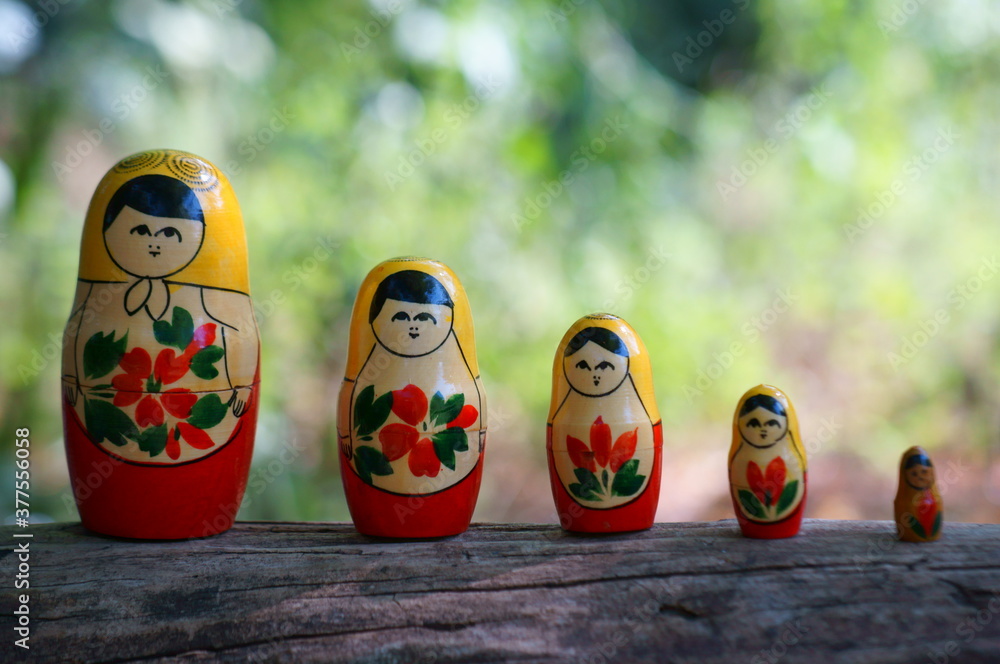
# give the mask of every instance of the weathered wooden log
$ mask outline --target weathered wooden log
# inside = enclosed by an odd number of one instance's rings
[[[651,530],[623,535],[584,536],[568,534],[551,525],[480,524],[451,539],[396,542],[361,537],[349,524],[287,523],[241,523],[219,537],[177,542],[140,542],[99,537],[72,523],[2,529],[4,570],[17,568],[13,532],[30,532],[31,661],[257,661],[466,662],[470,661],[609,662],[1000,662],[1000,525],[948,523],[939,543],[915,544],[896,541],[890,522],[805,521],[800,536],[782,541],[743,539],[734,520],[710,523],[656,524]],[[3,661],[28,661],[9,630],[4,630]],[[18,593],[9,577],[1,593],[4,607],[14,607]]]

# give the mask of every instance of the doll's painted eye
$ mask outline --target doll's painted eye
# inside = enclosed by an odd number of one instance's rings
[[[161,229],[154,234],[154,236],[158,236],[162,235],[166,238],[172,238],[176,237],[179,243],[183,240],[180,232],[176,228],[169,226],[162,229]],[[148,229],[147,232],[148,235]]]
[[[150,236],[151,234],[150,230],[147,225],[141,224],[131,229],[130,234],[137,234],[141,236]]]
[[[765,423],[768,426],[778,427],[779,423],[776,419],[772,419]]]
[[[747,422],[747,427],[757,428],[761,426],[759,421],[757,418],[753,418]]]
[[[589,365],[585,360],[582,360],[576,364],[576,368],[584,370],[590,370],[590,366]]]
[[[438,323],[432,314],[426,312],[422,312],[413,317],[415,321],[429,321],[434,324]]]
[[[392,316],[391,321],[410,321],[410,316],[406,312],[400,311]]]
[[[607,369],[614,370],[615,368],[613,364],[607,361],[602,361],[594,368],[597,370],[605,370]]]

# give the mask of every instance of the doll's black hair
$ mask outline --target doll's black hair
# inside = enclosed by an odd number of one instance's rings
[[[391,299],[420,304],[444,305],[454,309],[454,304],[447,290],[436,278],[424,272],[413,270],[404,270],[392,274],[385,278],[377,287],[371,303],[369,315],[369,323],[373,322],[381,311],[387,299]]]
[[[769,395],[761,394],[757,394],[746,400],[740,411],[739,416],[741,417],[759,407],[761,407],[768,411],[781,416],[787,417],[786,410],[780,401]]]
[[[929,458],[924,453],[917,453],[908,458],[904,466],[904,470],[907,470],[914,466],[919,465],[929,467],[933,467],[933,465]]]
[[[567,344],[564,355],[568,357],[578,351],[588,342],[593,342],[608,351],[623,357],[629,357],[628,350],[621,338],[611,330],[600,327],[587,327],[576,334]]]
[[[163,218],[179,218],[199,221],[204,224],[204,213],[202,207],[193,190],[183,182],[170,176],[158,174],[148,174],[136,177],[122,185],[115,193],[109,202],[104,216],[103,229],[107,230],[126,206],[148,215]]]

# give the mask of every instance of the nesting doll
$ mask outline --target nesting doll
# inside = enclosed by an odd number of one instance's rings
[[[943,503],[937,488],[935,471],[932,463],[924,449],[917,445],[908,449],[903,455],[900,466],[898,490],[894,502],[894,511],[900,540],[912,542],[926,542],[940,539],[943,521]]]
[[[227,530],[232,524],[246,486],[257,420],[259,339],[249,291],[246,240],[239,206],[227,178],[209,162],[183,151],[161,150],[137,153],[117,163],[101,180],[91,201],[83,229],[77,288],[64,336],[62,384],[65,443],[72,486],[83,525],[99,533],[130,538],[173,539],[206,536]]]
[[[759,385],[746,392],[740,400],[734,415],[731,447],[729,457],[729,478],[734,509],[743,535],[754,538],[773,539],[795,536],[799,531],[805,504],[807,479],[805,450],[802,445],[796,413],[788,397],[774,386]]]
[[[377,265],[362,282],[352,314],[346,370],[338,404],[338,432],[342,478],[350,512],[358,532],[373,536],[412,538],[451,536],[465,531],[471,520],[480,488],[486,429],[486,402],[477,364],[472,316],[464,289],[454,273],[442,263],[429,259],[395,258]]]
[[[568,531],[600,533],[641,530],[652,526],[658,502],[662,459],[662,425],[655,400],[648,353],[640,337],[625,320],[609,314],[594,314],[583,317],[571,326],[558,346],[553,367],[553,389],[547,428],[547,453],[551,486],[561,525]]]

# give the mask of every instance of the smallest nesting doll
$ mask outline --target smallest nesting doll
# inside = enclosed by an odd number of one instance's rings
[[[918,446],[913,446],[904,453],[900,465],[898,490],[894,502],[894,512],[900,540],[914,542],[934,541],[940,538],[943,521],[943,503],[936,485],[936,477],[934,467],[925,450]]]
[[[791,537],[799,533],[806,497],[806,456],[801,441],[797,416],[789,399],[782,391],[770,385],[758,385],[745,393],[740,400],[734,415],[731,447],[729,457],[729,478],[734,509],[743,535],[750,538],[775,539]]]
[[[580,318],[565,334],[556,352],[553,369],[553,390],[547,429],[547,453],[551,485],[561,525],[568,531],[603,533],[641,530],[652,527],[658,502],[662,459],[662,425],[655,400],[648,353],[640,337],[626,321],[610,314],[594,314]]]

